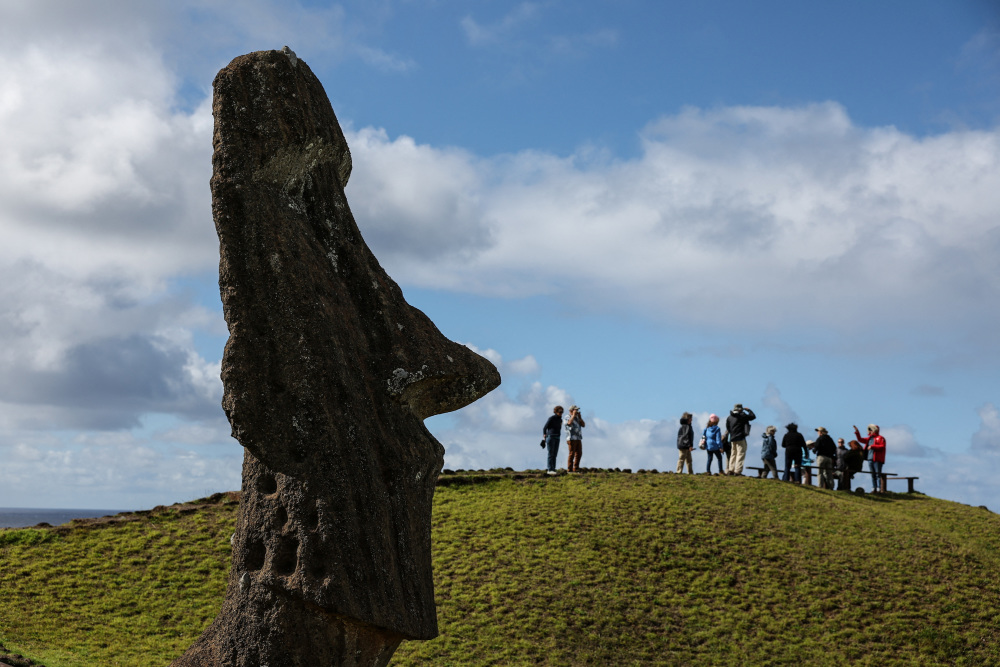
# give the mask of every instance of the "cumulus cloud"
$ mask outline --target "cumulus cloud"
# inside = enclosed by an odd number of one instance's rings
[[[768,383],[761,401],[762,405],[774,411],[780,424],[797,423],[800,421],[797,414],[782,397],[779,389],[772,383]]]
[[[529,354],[524,357],[509,361],[505,361],[502,355],[497,351],[493,349],[481,349],[470,343],[464,344],[474,352],[487,359],[496,366],[501,373],[502,377],[509,374],[519,376],[534,375],[540,372],[541,368],[535,357]]]
[[[5,11],[0,52],[0,132],[5,138],[0,158],[0,227],[5,241],[0,247],[0,404],[1,446],[16,440],[21,429],[125,429],[138,427],[144,413],[168,413],[197,422],[219,417],[221,390],[217,360],[206,360],[194,350],[193,331],[218,329],[218,316],[170,289],[177,277],[213,271],[219,257],[207,186],[210,170],[212,120],[207,96],[191,106],[177,104],[179,81],[153,39],[164,16],[156,9],[109,2],[88,3],[16,3]]]
[[[1000,454],[1000,410],[992,403],[986,403],[977,410],[980,420],[980,427],[972,437],[972,450]]]
[[[818,327],[870,337],[917,324],[935,330],[961,331],[967,324],[995,322],[996,314],[980,305],[1000,298],[1000,279],[993,268],[1000,249],[1000,189],[1000,131],[958,131],[918,139],[892,128],[856,127],[840,105],[827,103],[792,108],[734,107],[709,110],[688,109],[650,124],[642,134],[643,153],[635,159],[614,161],[582,153],[565,157],[533,152],[484,159],[370,131],[353,133],[355,169],[359,192],[370,192],[373,180],[429,183],[428,207],[409,213],[411,187],[385,190],[387,200],[357,216],[376,253],[387,252],[390,271],[404,281],[423,286],[505,296],[556,294],[568,300],[584,293],[590,307],[641,308],[644,313],[694,325],[720,326],[735,320],[750,330]],[[429,237],[445,240],[436,252],[417,242],[410,251],[394,240],[388,230],[403,227],[407,239],[426,227]],[[875,313],[880,321],[877,331],[858,330],[857,324]],[[550,252],[573,237],[573,253]],[[383,155],[420,155],[389,164]],[[440,220],[450,221],[451,235],[441,230]]]
[[[907,425],[895,425],[893,426],[880,428],[880,432],[886,440],[887,454],[918,458],[924,458],[937,455],[937,450],[921,445],[918,441],[912,428]]]

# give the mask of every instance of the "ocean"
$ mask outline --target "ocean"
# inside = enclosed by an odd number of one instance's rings
[[[30,527],[42,522],[48,523],[54,526],[66,523],[76,518],[94,518],[118,514],[123,510],[77,509],[52,509],[30,508],[0,508],[0,528],[13,528]]]

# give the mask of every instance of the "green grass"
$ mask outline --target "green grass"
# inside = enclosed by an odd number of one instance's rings
[[[593,473],[555,478],[526,477],[438,487],[435,498],[434,535],[435,582],[441,636],[430,642],[403,642],[393,661],[401,665],[730,665],[735,664],[1000,665],[1000,517],[983,510],[919,495],[857,496],[756,479],[654,474]],[[231,502],[185,514],[170,507],[127,523],[40,531],[0,531],[0,643],[51,667],[94,665],[164,665],[184,650],[214,616],[224,590],[235,507]]]

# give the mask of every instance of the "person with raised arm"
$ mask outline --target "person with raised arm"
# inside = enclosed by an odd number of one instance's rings
[[[573,405],[570,409],[570,414],[566,421],[568,447],[569,451],[567,469],[568,473],[579,473],[579,464],[582,457],[582,429],[585,425],[579,406]]]
[[[867,437],[861,436],[857,426],[854,426],[854,430],[857,440],[864,445],[864,449],[868,454],[873,489],[872,493],[879,493],[881,488],[880,479],[885,459],[886,449],[886,440],[880,433],[879,425],[874,424],[869,424]]]
[[[747,447],[746,439],[750,432],[750,422],[757,418],[750,408],[744,408],[742,404],[737,403],[727,418],[726,425],[727,433],[731,448],[731,453],[727,467],[727,475],[742,475]]]

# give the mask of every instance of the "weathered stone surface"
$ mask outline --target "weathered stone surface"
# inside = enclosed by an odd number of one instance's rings
[[[410,306],[363,242],[343,192],[352,167],[348,147],[322,86],[305,63],[289,51],[265,51],[238,57],[216,76],[214,101],[213,212],[220,241],[220,287],[230,334],[222,364],[223,405],[235,436],[245,449],[241,506],[228,589],[220,614],[195,645],[173,665],[295,666],[385,664],[402,639],[430,639],[438,634],[432,584],[430,530],[432,493],[443,461],[443,448],[424,427],[423,418],[465,406],[499,385],[499,374],[490,362],[445,338],[422,312]]]

